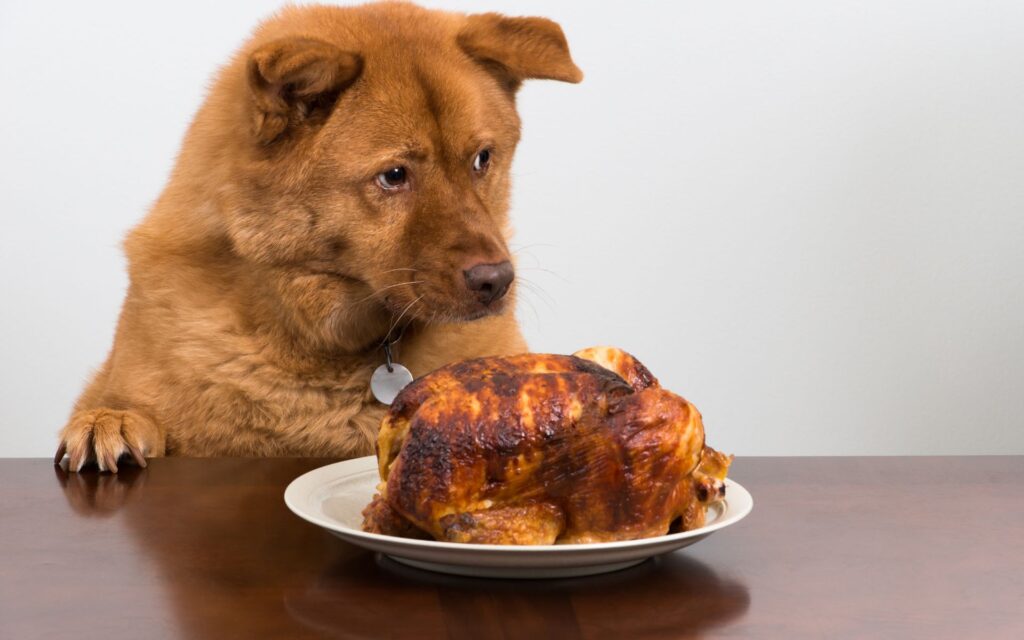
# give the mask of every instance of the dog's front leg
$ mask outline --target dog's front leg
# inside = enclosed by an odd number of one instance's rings
[[[163,456],[165,452],[165,435],[155,422],[138,411],[101,408],[76,412],[71,418],[60,434],[60,442],[54,462],[59,463],[67,452],[69,459],[68,471],[77,472],[88,462],[96,462],[101,471],[118,472],[117,462],[124,456],[130,456],[139,466],[146,466],[145,458]]]

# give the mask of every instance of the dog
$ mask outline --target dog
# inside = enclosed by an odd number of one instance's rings
[[[528,350],[514,316],[515,274],[508,245],[510,166],[521,131],[514,97],[523,80],[546,79],[575,83],[582,79],[560,26],[546,18],[442,12],[404,3],[382,3],[351,7],[315,6],[289,7],[268,19],[219,73],[187,133],[168,184],[143,221],[125,239],[130,282],[108,358],[81,395],[59,437],[58,462],[67,454],[72,472],[95,460],[101,471],[117,472],[118,463],[161,456],[322,456],[346,458],[373,453],[377,428],[386,409],[368,389],[372,372],[384,362],[383,344],[416,376],[456,360]]]

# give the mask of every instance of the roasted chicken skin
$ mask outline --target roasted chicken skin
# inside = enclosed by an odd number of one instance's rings
[[[399,394],[382,423],[378,441],[380,492],[364,513],[364,530],[411,537],[425,534],[438,540],[485,544],[540,544],[597,542],[640,538],[703,525],[705,505],[724,495],[724,477],[731,459],[704,446],[704,432],[699,411],[684,399],[662,388],[650,371],[628,353],[609,347],[594,347],[570,356],[539,354],[484,358],[450,364],[413,382]]]

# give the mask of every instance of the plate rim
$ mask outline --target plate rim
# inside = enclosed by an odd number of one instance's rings
[[[466,552],[472,551],[513,555],[526,554],[562,554],[593,551],[610,551],[620,549],[637,549],[649,546],[657,546],[691,538],[702,537],[740,521],[753,510],[753,498],[744,486],[729,477],[725,479],[726,490],[725,509],[720,518],[710,525],[687,531],[644,538],[604,542],[544,545],[511,545],[449,542],[433,540],[422,540],[367,532],[350,527],[334,519],[322,518],[299,507],[300,495],[309,495],[302,490],[308,485],[311,490],[333,481],[341,480],[353,475],[377,470],[377,457],[372,455],[332,463],[307,471],[290,482],[284,493],[284,501],[289,510],[302,519],[339,535],[381,544],[428,550]]]

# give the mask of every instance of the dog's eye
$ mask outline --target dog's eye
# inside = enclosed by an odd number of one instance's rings
[[[377,175],[377,182],[383,189],[390,190],[394,190],[400,188],[406,184],[408,178],[406,169],[400,166],[394,167]]]
[[[478,153],[474,159],[473,166],[474,171],[479,172],[486,170],[489,164],[491,153],[489,149],[484,149]]]

